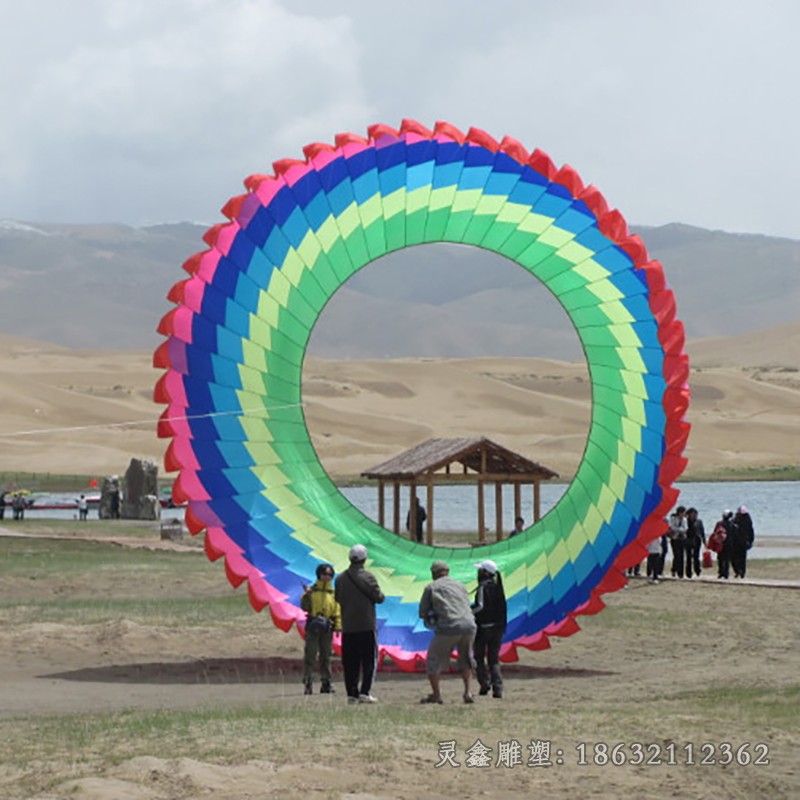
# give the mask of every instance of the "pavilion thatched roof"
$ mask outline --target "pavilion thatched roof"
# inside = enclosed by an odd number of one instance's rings
[[[470,471],[480,474],[485,452],[486,474],[517,474],[542,480],[558,477],[558,473],[521,455],[501,446],[485,437],[466,438],[440,438],[430,439],[384,462],[361,473],[363,477],[375,479],[409,481],[444,468],[457,462]]]

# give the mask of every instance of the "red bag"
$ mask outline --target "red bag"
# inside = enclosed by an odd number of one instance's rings
[[[720,524],[718,524],[709,538],[707,544],[707,548],[712,551],[718,553],[722,552],[727,535],[725,528]]]
[[[709,550],[704,550],[702,558],[702,566],[704,569],[708,569],[712,568],[713,564],[712,555]]]

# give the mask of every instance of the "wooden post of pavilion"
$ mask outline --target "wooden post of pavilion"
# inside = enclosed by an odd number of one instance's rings
[[[516,482],[514,484],[514,525],[516,528],[516,519],[521,516],[521,487],[520,483]]]
[[[400,512],[399,508],[400,498],[400,483],[396,479],[393,483],[393,530],[395,534],[400,534]]]
[[[502,538],[503,518],[502,484],[499,480],[495,482],[495,487],[496,535],[496,540],[500,542]]]
[[[484,494],[484,482],[479,478],[477,482],[478,502],[478,538],[480,543],[485,543],[485,517]]]
[[[378,517],[379,515],[378,523],[381,527],[385,527],[385,482],[382,480],[378,480]]]
[[[408,532],[411,541],[416,541],[417,513],[417,484],[413,481],[411,481],[409,490]]]
[[[534,516],[534,522],[537,522],[540,518],[540,482],[535,480],[533,487]]]
[[[433,545],[434,507],[434,490],[433,475],[429,473],[427,485],[427,515],[425,539],[428,545]]]

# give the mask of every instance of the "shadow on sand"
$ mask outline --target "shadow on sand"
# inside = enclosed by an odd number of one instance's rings
[[[303,673],[303,660],[298,658],[269,657],[263,658],[198,659],[188,661],[140,663],[95,667],[38,676],[43,679],[55,679],[84,682],[144,684],[217,684],[278,683],[288,680],[300,680]],[[514,664],[503,664],[503,675],[520,679],[541,679],[564,678],[585,679],[615,673],[585,669],[555,668],[536,667]],[[394,680],[409,679],[416,682],[424,671],[424,664],[418,664],[416,672],[403,672],[394,664],[386,662],[379,668],[379,674],[390,674]],[[341,675],[341,664],[334,659],[332,666],[333,674]]]

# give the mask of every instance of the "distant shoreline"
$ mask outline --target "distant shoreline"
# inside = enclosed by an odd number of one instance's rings
[[[745,467],[735,470],[727,468],[716,470],[690,471],[678,478],[678,483],[717,483],[753,481],[758,482],[787,482],[800,481],[800,465],[795,466]],[[33,491],[56,492],[77,492],[85,490],[90,481],[104,476],[96,474],[64,474],[22,471],[1,471],[0,476],[0,489],[21,488]],[[374,480],[364,478],[359,475],[333,475],[329,477],[338,488],[368,487],[376,485]],[[177,475],[171,474],[162,474],[159,480],[161,488],[170,488]],[[549,482],[555,485],[568,485],[572,479],[564,477]],[[123,469],[117,474],[124,474]]]

